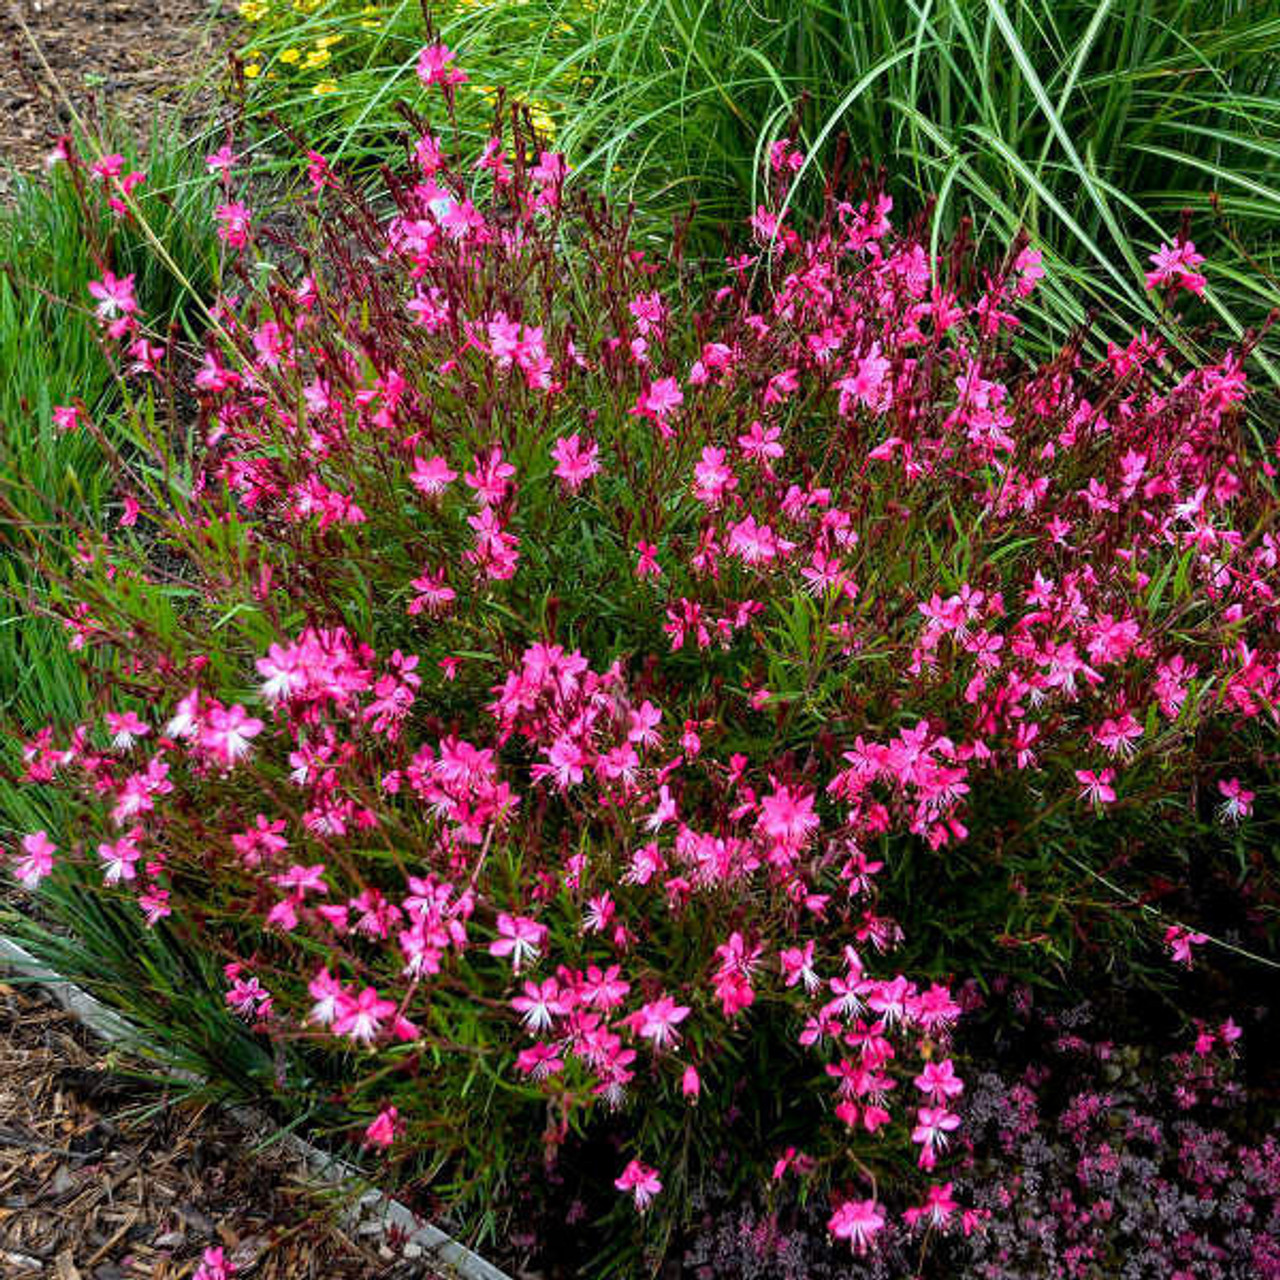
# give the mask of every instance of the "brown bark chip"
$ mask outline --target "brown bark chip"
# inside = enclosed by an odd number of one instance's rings
[[[0,1277],[47,1277],[51,1280],[189,1280],[205,1248],[220,1245],[245,1280],[353,1280],[376,1277],[403,1280],[426,1275],[414,1262],[388,1259],[343,1232],[299,1167],[281,1152],[252,1156],[239,1127],[216,1109],[165,1105],[140,1118],[134,1113],[158,1096],[144,1084],[111,1073],[103,1049],[66,1013],[31,990],[0,983]]]
[[[10,186],[9,166],[25,174],[38,170],[57,135],[70,129],[71,110],[90,118],[106,113],[120,117],[141,140],[148,136],[155,117],[188,101],[190,84],[222,59],[222,45],[234,28],[226,15],[233,14],[233,6],[220,0],[0,0],[0,196]]]

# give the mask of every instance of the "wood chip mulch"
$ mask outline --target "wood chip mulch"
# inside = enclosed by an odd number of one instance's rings
[[[67,98],[78,113],[96,122],[105,112],[122,119],[141,140],[146,138],[156,116],[181,105],[190,106],[189,85],[210,67],[221,62],[226,41],[234,36],[234,4],[220,0],[0,0],[0,199],[10,186],[9,166],[25,174],[38,170],[58,133],[67,131],[71,116]]]
[[[48,1277],[52,1280],[181,1280],[192,1275],[205,1248],[220,1245],[237,1267],[236,1280],[352,1280],[377,1277],[394,1280],[435,1276],[418,1261],[381,1257],[373,1243],[352,1237],[339,1223],[339,1211],[289,1157],[278,1151],[252,1155],[240,1128],[216,1108],[167,1104],[143,1119],[132,1113],[159,1096],[148,1084],[111,1072],[107,1051],[70,1015],[32,989],[0,983],[0,1277]]]

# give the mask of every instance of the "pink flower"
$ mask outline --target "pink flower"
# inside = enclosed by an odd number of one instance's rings
[[[1014,263],[1014,269],[1017,274],[1015,291],[1019,297],[1029,296],[1035,289],[1038,282],[1045,274],[1042,264],[1042,252],[1029,246],[1022,249]]]
[[[681,1088],[682,1096],[692,1102],[696,1102],[701,1092],[701,1083],[700,1076],[695,1066],[689,1064],[682,1073]]]
[[[960,1126],[960,1118],[943,1106],[933,1107],[922,1107],[917,1110],[917,1123],[912,1132],[912,1141],[923,1145],[919,1161],[920,1167],[930,1169],[936,1162],[936,1152],[947,1145],[947,1135]]]
[[[219,237],[231,247],[242,248],[248,244],[250,231],[250,209],[241,202],[232,202],[218,206],[215,213],[220,225],[218,231]]]
[[[657,728],[662,719],[662,711],[647,699],[640,706],[632,708],[629,713],[629,724],[627,736],[629,742],[641,747],[655,747],[661,742],[661,736]]]
[[[107,712],[105,718],[108,730],[112,735],[112,746],[119,750],[129,750],[137,739],[150,733],[150,727],[131,710],[120,714]]]
[[[580,783],[584,780],[587,757],[577,742],[566,733],[557,737],[550,747],[544,749],[548,759],[548,765],[535,767],[535,776],[548,776],[554,778],[561,791]]]
[[[129,316],[137,312],[138,306],[134,293],[135,276],[131,274],[118,278],[109,271],[104,271],[101,280],[89,282],[88,289],[91,295],[98,300],[96,314],[100,320],[112,320]]]
[[[401,1126],[398,1110],[395,1106],[386,1106],[365,1130],[363,1145],[385,1149],[391,1146]]]
[[[227,966],[227,976],[234,979],[231,987],[225,995],[225,1002],[238,1014],[246,1019],[265,1016],[270,1010],[272,1002],[271,994],[262,987],[256,976],[245,978],[238,976],[240,968],[238,964]]]
[[[523,1050],[518,1054],[516,1062],[517,1069],[536,1080],[542,1080],[561,1071],[564,1063],[554,1045],[539,1042],[533,1046]]]
[[[547,935],[546,927],[528,917],[514,917],[504,912],[498,915],[497,924],[498,938],[489,945],[489,954],[498,957],[512,956],[512,971],[517,974],[526,962],[536,960]]]
[[[775,784],[775,790],[761,801],[757,826],[769,838],[789,848],[799,849],[809,838],[820,822],[814,811],[815,795]]]
[[[890,397],[890,384],[888,380],[890,361],[881,355],[879,342],[874,342],[866,355],[859,360],[856,369],[835,384],[840,393],[839,410],[841,414],[849,413],[855,401],[874,412],[881,413],[887,410]]]
[[[864,1254],[885,1223],[884,1213],[873,1198],[861,1201],[846,1201],[838,1206],[828,1222],[828,1229],[838,1239],[848,1240],[853,1248],[860,1254]]]
[[[598,445],[590,439],[580,441],[579,435],[575,433],[556,441],[551,450],[552,457],[558,462],[553,473],[562,480],[570,492],[576,492],[585,481],[599,472]]]
[[[81,414],[79,408],[75,406],[54,406],[51,415],[53,423],[56,429],[62,432],[70,431],[78,427],[81,422]]]
[[[963,1081],[955,1075],[953,1063],[949,1058],[938,1063],[928,1062],[914,1081],[915,1086],[936,1103],[944,1103],[948,1099],[959,1095],[964,1089]]]
[[[695,465],[693,492],[697,499],[713,509],[738,485],[738,479],[726,462],[726,450],[707,445],[702,451],[701,460]]]
[[[670,996],[664,995],[659,999],[645,1005],[632,1017],[634,1026],[641,1037],[652,1041],[656,1049],[663,1049],[675,1043],[680,1038],[676,1028],[691,1012],[690,1007],[677,1005]]]
[[[354,1000],[347,995],[339,999],[337,1013],[332,1025],[334,1034],[345,1034],[355,1041],[368,1044],[374,1040],[381,1030],[383,1021],[394,1014],[397,1007],[394,1001],[381,999],[374,988],[366,986]]]
[[[308,150],[308,177],[314,194],[322,190],[330,182],[330,171],[328,162],[321,154],[313,150]]]
[[[942,1229],[946,1228],[959,1207],[952,1196],[953,1182],[944,1184],[935,1184],[930,1187],[924,1205],[911,1207],[904,1212],[903,1217],[908,1226],[913,1226],[922,1221],[931,1227]]]
[[[92,178],[96,181],[107,181],[117,178],[123,172],[124,158],[122,154],[116,153],[110,155],[106,155],[93,162],[91,169]]]
[[[655,544],[641,540],[636,543],[636,550],[640,556],[635,571],[635,576],[640,579],[647,577],[652,577],[656,578],[662,576],[662,570],[656,559],[657,548]]]
[[[1149,256],[1154,269],[1145,275],[1146,289],[1151,290],[1167,286],[1171,295],[1181,289],[1186,289],[1199,297],[1203,298],[1206,278],[1194,269],[1205,261],[1204,256],[1198,253],[1193,242],[1176,240],[1172,248],[1162,241],[1159,250]]]
[[[767,565],[774,560],[783,546],[769,525],[757,523],[753,516],[747,515],[740,521],[729,525],[728,549],[730,554],[738,557],[747,565]]]
[[[633,415],[652,419],[664,438],[672,438],[675,434],[667,422],[669,418],[685,401],[676,378],[668,377],[654,382],[643,391],[635,404],[628,412]]]
[[[104,865],[104,883],[110,885],[123,881],[132,881],[137,877],[136,864],[141,856],[141,851],[135,841],[142,829],[138,828],[129,835],[121,837],[113,844],[107,842],[99,843],[98,854]]]
[[[555,1018],[567,1015],[573,1008],[572,1000],[562,994],[559,984],[555,978],[549,978],[542,983],[528,982],[524,983],[524,994],[511,1000],[512,1008],[522,1015],[522,1022],[531,1032],[538,1033],[550,1029]]]
[[[641,1212],[645,1211],[652,1200],[662,1189],[662,1184],[655,1169],[646,1166],[637,1160],[632,1159],[614,1185],[619,1191],[632,1192],[637,1210]]]
[[[445,614],[456,598],[456,591],[445,582],[445,572],[443,568],[433,571],[424,569],[423,575],[410,581],[417,594],[407,607],[407,613],[415,616],[425,611],[428,615],[436,616]]]
[[[191,1280],[229,1280],[238,1268],[225,1257],[223,1247],[211,1247],[205,1249],[200,1265],[193,1274]]]
[[[410,475],[410,482],[425,497],[434,497],[444,492],[448,485],[457,478],[457,473],[452,471],[443,457],[437,456],[427,459],[415,455],[413,469]]]
[[[328,886],[324,880],[325,863],[319,863],[307,866],[292,864],[287,871],[271,876],[272,882],[281,887],[291,889],[301,900],[307,893],[328,894]]]
[[[321,1026],[329,1026],[334,1022],[343,1003],[350,1001],[340,981],[334,978],[325,966],[310,981],[308,990],[314,1001],[312,1008],[304,1020],[308,1023],[314,1023]]]
[[[496,506],[503,502],[511,479],[516,473],[515,467],[504,460],[502,446],[494,446],[483,459],[477,455],[474,460],[474,470],[464,474],[465,483],[475,491],[477,501],[484,506]]]
[[[304,692],[309,682],[304,657],[296,645],[271,644],[266,657],[256,660],[257,671],[265,678],[260,687],[263,699],[270,707]]]
[[[806,992],[813,993],[821,984],[821,980],[813,967],[814,961],[815,943],[811,938],[803,948],[787,948],[780,951],[779,956],[786,987],[792,987],[803,981]]]
[[[138,903],[143,912],[148,927],[154,927],[159,920],[172,914],[172,909],[169,905],[169,891],[152,883],[138,898]]]
[[[229,708],[215,708],[209,712],[201,737],[201,744],[216,758],[228,767],[248,757],[252,749],[251,740],[261,732],[264,726],[263,721],[249,716],[242,705],[236,704]]]
[[[56,141],[54,147],[43,157],[43,167],[48,171],[69,160],[71,139],[68,135],[62,135]]]
[[[1237,822],[1251,815],[1255,793],[1244,788],[1239,779],[1234,778],[1218,781],[1218,790],[1225,800],[1219,805],[1218,812],[1223,822]]]
[[[1205,944],[1209,940],[1206,934],[1191,931],[1180,925],[1170,925],[1165,932],[1164,940],[1170,951],[1173,960],[1184,965],[1188,968],[1192,967],[1193,959],[1191,947]]]
[[[766,428],[758,419],[752,423],[748,433],[738,436],[737,442],[744,455],[753,460],[767,464],[769,460],[780,458],[784,455],[784,448],[780,442],[781,430],[778,426],[772,425]]]
[[[27,888],[33,890],[37,888],[41,880],[51,873],[53,865],[53,856],[57,847],[48,837],[44,829],[24,836],[21,845],[25,856],[14,865],[13,872],[17,880]]]
[[[1080,798],[1097,805],[1115,802],[1116,793],[1110,784],[1114,781],[1116,775],[1113,769],[1105,768],[1097,773],[1090,770],[1077,770],[1075,775],[1081,786]]]
[[[461,69],[450,65],[457,55],[444,44],[423,47],[420,52],[417,67],[417,74],[424,87],[438,84],[446,87],[466,82],[468,77]]]
[[[224,144],[218,150],[205,158],[206,169],[211,174],[219,174],[223,176],[238,162],[238,158],[233,151],[229,144]]]
[[[182,739],[193,739],[199,737],[201,723],[199,713],[199,690],[193,689],[177,703],[174,714],[165,725],[164,731],[167,737]]]

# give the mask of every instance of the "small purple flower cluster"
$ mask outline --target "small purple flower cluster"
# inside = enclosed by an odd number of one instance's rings
[[[877,1254],[852,1260],[831,1247],[813,1210],[790,1205],[700,1204],[701,1224],[684,1253],[685,1273],[703,1280],[749,1277],[753,1280],[900,1280],[938,1276],[982,1280],[1273,1280],[1280,1276],[1280,1124],[1260,1128],[1250,1113],[1251,1098],[1237,1079],[1236,1035],[1217,1036],[1217,1045],[1166,1055],[1090,1035],[1097,1013],[1085,1006],[1062,1015],[1035,1015],[1035,1030],[1049,1033],[1049,1047],[1015,1077],[994,1067],[970,1071],[971,1089],[963,1108],[966,1153],[953,1173],[957,1199],[976,1208],[974,1230],[939,1233],[894,1224],[883,1233]]]

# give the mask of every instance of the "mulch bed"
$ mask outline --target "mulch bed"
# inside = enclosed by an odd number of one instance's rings
[[[23,173],[37,171],[57,134],[68,130],[71,114],[67,98],[81,116],[97,121],[106,113],[119,118],[141,138],[147,137],[155,117],[186,102],[189,84],[223,57],[222,48],[235,29],[226,15],[234,15],[234,4],[220,0],[0,0],[0,199],[10,186],[8,165]],[[37,55],[28,34],[40,45]]]
[[[32,989],[0,983],[0,1276],[82,1280],[180,1280],[193,1274],[205,1247],[221,1245],[246,1280],[349,1280],[371,1277],[399,1280],[436,1274],[414,1261],[384,1258],[369,1242],[352,1238],[338,1223],[338,1205],[321,1203],[319,1190],[284,1152],[250,1153],[241,1129],[216,1108],[173,1104],[145,1083],[111,1072],[111,1056],[73,1017]],[[140,1106],[159,1101],[165,1105],[139,1117]]]

